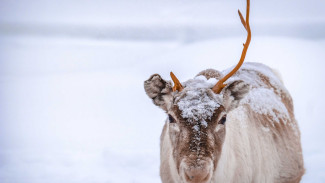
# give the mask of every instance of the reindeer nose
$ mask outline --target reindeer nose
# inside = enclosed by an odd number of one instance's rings
[[[185,178],[188,183],[204,183],[208,181],[209,181],[210,177],[210,170],[205,167],[206,168],[189,168],[184,170]]]

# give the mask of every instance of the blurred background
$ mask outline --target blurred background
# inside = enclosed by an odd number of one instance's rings
[[[144,92],[143,83],[151,74],[158,73],[169,80],[169,72],[173,71],[181,81],[192,78],[200,71],[207,68],[223,70],[236,64],[240,56],[246,33],[237,14],[237,8],[245,14],[246,4],[244,0],[106,0],[0,0],[0,183],[131,183],[160,182],[159,173],[159,138],[166,116],[163,111],[153,105]],[[245,61],[264,63],[278,70],[294,100],[296,117],[300,126],[306,171],[302,182],[325,182],[325,148],[323,140],[325,136],[324,97],[325,85],[325,0],[251,0],[251,17],[252,41]]]

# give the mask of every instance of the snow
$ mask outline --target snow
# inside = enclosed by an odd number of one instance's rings
[[[245,62],[236,74],[229,78],[225,83],[229,84],[230,83],[237,80],[242,80],[249,84],[251,88],[248,94],[241,100],[241,104],[248,104],[254,112],[270,116],[274,121],[279,123],[280,119],[286,124],[290,117],[288,112],[279,95],[280,94],[287,95],[288,93],[281,80],[281,76],[278,76],[275,71],[268,67],[262,64],[258,63]],[[270,88],[264,83],[262,78],[257,74],[260,73],[267,77],[270,84],[275,87]],[[221,72],[225,75],[231,71],[234,67],[234,66]],[[251,72],[256,71],[258,72]]]
[[[200,128],[199,125],[194,125],[193,128],[194,131],[198,132]]]
[[[201,124],[205,129],[208,125],[208,124],[204,119],[202,122],[201,120]]]
[[[0,4],[0,173],[0,183],[22,182],[27,183],[57,183],[61,182],[78,183],[98,182],[119,183],[133,183],[160,182],[159,173],[159,138],[166,116],[162,110],[154,106],[143,90],[143,82],[153,73],[160,73],[165,79],[169,79],[169,72],[173,71],[182,82],[192,78],[203,69],[212,68],[223,70],[235,64],[239,59],[245,34],[236,12],[239,7],[245,7],[242,1],[205,1],[202,5],[197,1],[149,1],[141,0],[138,4],[131,1],[43,1],[39,0],[27,1],[12,1],[2,0]],[[284,84],[292,96],[294,103],[295,113],[301,133],[306,172],[302,182],[325,182],[325,149],[323,141],[325,137],[324,111],[325,53],[325,23],[324,1],[319,0],[305,1],[277,1],[257,1],[252,6],[251,23],[253,35],[246,61],[260,62],[277,69],[282,76]]]
[[[181,114],[183,118],[187,119],[188,122],[192,123],[198,121],[202,121],[202,123],[205,127],[206,120],[211,118],[215,110],[219,107],[222,102],[222,97],[219,95],[213,93],[211,89],[214,85],[211,81],[207,81],[204,76],[200,76],[193,79],[191,79],[185,82],[183,91],[179,94],[175,96],[175,102],[178,106],[178,107],[182,112]]]
[[[205,128],[209,125],[206,120],[210,120],[213,115],[215,110],[222,104],[222,95],[214,93],[211,89],[216,83],[217,80],[212,78],[208,80],[203,76],[198,76],[193,79],[188,80],[181,85],[185,88],[181,92],[175,91],[173,94],[175,99],[175,103],[178,107],[181,112],[181,116],[187,121],[185,122],[192,124],[193,133],[195,137],[192,141],[194,145],[190,147],[191,151],[196,152],[198,156],[200,152],[200,146],[201,142],[200,142],[202,135],[201,128]],[[199,159],[199,156],[196,157]]]
[[[275,122],[280,123],[280,119],[286,124],[290,117],[286,107],[283,103],[281,98],[277,94],[281,93],[287,95],[287,91],[279,77],[269,68],[263,64],[257,63],[245,62],[237,73],[224,83],[229,84],[234,81],[239,80],[243,80],[251,86],[249,93],[241,100],[241,104],[248,104],[254,112],[270,116]],[[182,113],[181,114],[183,118],[187,119],[187,121],[191,123],[199,121],[199,124],[194,127],[202,126],[206,127],[207,125],[206,119],[211,119],[214,112],[223,102],[223,98],[222,94],[216,94],[210,91],[217,82],[216,78],[211,78],[207,80],[204,75],[200,75],[183,83],[184,89],[181,94],[175,93],[175,101]],[[271,85],[275,87],[275,91],[264,83],[258,74],[260,73],[267,77]],[[234,67],[234,66],[222,71],[223,75],[228,74]],[[250,72],[252,71],[258,71],[256,72]],[[271,125],[274,126],[273,122]]]
[[[289,118],[290,120],[288,112],[284,104],[282,103],[281,98],[274,94],[274,93],[275,92],[270,89],[262,88],[255,88],[251,90],[250,91],[246,97],[240,102],[243,104],[248,104],[254,112],[261,114],[267,115],[271,116],[274,121],[278,123],[280,122],[280,118],[281,119],[286,123]]]
[[[261,129],[265,132],[269,132],[271,130],[267,127],[262,126]]]
[[[238,56],[233,54],[235,48],[242,42],[242,38],[233,38],[188,44],[137,42],[124,42],[65,39],[7,37],[1,39],[1,97],[1,132],[0,179],[4,182],[54,182],[159,182],[159,138],[166,116],[163,111],[155,106],[145,94],[143,88],[143,82],[153,73],[160,73],[165,79],[170,79],[168,75],[171,70],[176,71],[179,79],[183,81],[194,76],[201,70],[214,67],[222,70],[232,65]],[[299,39],[254,37],[247,61],[260,61],[277,69],[282,74],[285,85],[293,97],[296,117],[301,131],[306,170],[303,182],[324,182],[323,176],[325,153],[323,142],[325,128],[323,122],[324,100],[321,96],[325,92],[324,83],[324,54],[325,41],[314,41]],[[106,62],[106,61],[119,59],[114,62]],[[130,175],[124,177],[126,171]],[[273,53],[268,52],[272,47]],[[240,54],[240,47],[236,52]],[[308,89],[304,83],[308,83]]]

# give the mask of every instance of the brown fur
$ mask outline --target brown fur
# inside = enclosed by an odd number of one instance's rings
[[[185,97],[185,94],[181,92],[171,93],[171,83],[163,80],[159,75],[152,75],[145,83],[145,89],[149,97],[153,100],[154,104],[160,107],[175,118],[175,123],[166,122],[161,137],[161,164],[160,175],[164,183],[177,183],[181,182],[196,183],[209,181],[234,182],[268,182],[291,183],[300,182],[301,178],[305,172],[304,167],[298,125],[295,119],[292,99],[286,88],[277,86],[283,85],[282,81],[278,84],[264,73],[257,70],[241,68],[234,76],[235,77],[245,74],[250,78],[256,78],[256,84],[251,86],[240,80],[229,82],[222,92],[223,98],[223,104],[214,113],[211,119],[206,120],[209,125],[205,128],[201,126],[198,131],[193,131],[194,125],[199,123],[190,123],[180,115],[183,112],[178,109],[176,97]],[[279,96],[288,113],[289,118],[279,118],[279,122],[275,122],[272,116],[268,114],[260,114],[251,109],[248,104],[241,104],[240,102],[250,90],[255,88],[264,88],[271,89],[275,95]],[[205,76],[207,79],[214,78],[219,79],[223,76],[221,72],[211,69],[207,69],[197,74]],[[211,172],[204,180],[197,172],[201,170],[204,172],[210,171],[209,161],[212,162]],[[230,119],[224,125],[220,124],[220,119],[227,113],[231,114]],[[239,106],[245,113],[238,116],[232,114]],[[240,119],[249,125],[243,129],[233,124],[241,123]],[[262,69],[270,69],[265,66],[254,63],[248,63],[248,65],[264,67]],[[275,109],[273,111],[278,117],[282,111]],[[195,177],[187,176],[187,173],[195,172]],[[197,141],[198,133],[200,138]],[[238,117],[244,115],[242,119]],[[262,131],[263,128],[268,131]]]

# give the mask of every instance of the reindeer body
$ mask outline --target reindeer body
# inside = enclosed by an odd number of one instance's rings
[[[234,133],[227,133],[223,149],[214,178],[212,182],[267,182],[271,183],[276,182],[299,182],[304,172],[301,143],[300,142],[300,134],[297,122],[294,116],[293,102],[289,93],[276,73],[264,65],[255,63],[246,63],[239,72],[236,73],[233,79],[245,79],[247,82],[247,77],[255,79],[254,81],[249,81],[252,88],[236,109],[228,113],[227,131],[236,132]],[[224,171],[226,170],[235,170],[233,171]]]
[[[256,63],[247,63],[228,81],[244,80],[250,84],[250,90],[246,95],[238,104],[235,108],[228,112],[227,117],[227,122],[225,126],[227,132],[224,141],[218,162],[212,174],[210,182],[267,182],[271,183],[278,182],[299,182],[304,172],[302,153],[300,142],[300,133],[294,115],[292,100],[288,92],[280,79],[271,69],[264,65]],[[179,174],[179,169],[173,154],[174,152],[171,140],[170,131],[170,124],[167,120],[161,135],[161,163],[160,172],[163,183],[178,183],[183,182]],[[207,70],[199,73],[208,79],[213,78],[219,79],[223,74],[217,71],[211,70]]]
[[[176,76],[171,72],[171,77],[174,83],[173,88],[170,81],[165,81],[157,74],[152,75],[149,79],[144,82],[144,89],[153,102],[167,113],[168,117],[161,136],[161,159],[160,174],[163,183],[215,183],[219,182],[264,183],[295,183],[300,181],[304,171],[302,152],[300,140],[300,133],[294,115],[292,99],[278,75],[271,69],[264,65],[256,63],[249,63],[243,64],[251,38],[251,32],[249,22],[250,1],[247,0],[246,19],[238,12],[242,23],[247,32],[247,38],[238,64],[229,71],[220,72],[212,69],[202,71],[193,79],[180,83]]]

